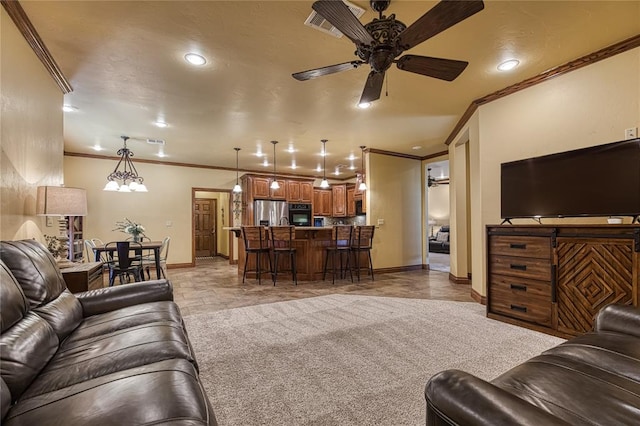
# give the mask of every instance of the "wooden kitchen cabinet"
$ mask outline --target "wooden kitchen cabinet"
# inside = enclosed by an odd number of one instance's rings
[[[312,203],[313,201],[313,182],[300,182],[300,202],[307,203]]]
[[[308,182],[293,180],[287,180],[287,200],[290,202],[309,203],[313,203],[313,187],[312,182]]]
[[[275,178],[279,185],[279,188],[275,190],[271,189],[271,196],[267,198],[269,198],[273,200],[287,200],[287,183],[288,182],[283,179]],[[274,178],[270,178],[272,179],[269,179],[269,185],[270,185]]]
[[[323,189],[313,189],[313,216],[332,216],[332,191]]]
[[[348,188],[347,189],[347,216],[350,217],[354,217],[355,215],[355,187],[350,187]]]
[[[255,176],[250,178],[252,190],[252,195],[254,199],[268,199],[270,196],[270,187],[271,179],[264,177],[257,177]]]
[[[347,214],[346,184],[332,186],[332,217],[345,217]]]

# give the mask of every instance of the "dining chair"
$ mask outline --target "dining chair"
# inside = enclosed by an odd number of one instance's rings
[[[107,252],[110,253],[110,261],[108,262],[109,272],[109,286],[113,286],[116,276],[118,276],[121,284],[125,282],[130,282],[130,275],[133,275],[135,282],[142,281],[142,244],[129,241],[114,241],[106,244]],[[133,248],[135,254],[131,256],[130,252]]]
[[[160,271],[162,278],[167,278],[166,270],[167,268],[166,261],[168,256],[169,246],[171,238],[168,236],[163,239],[163,240],[159,250],[159,255]],[[142,260],[144,269],[147,275],[147,279],[151,279],[150,269],[152,268],[155,269],[156,265],[155,255],[152,253],[146,256],[143,256]],[[143,275],[144,278],[144,272]]]

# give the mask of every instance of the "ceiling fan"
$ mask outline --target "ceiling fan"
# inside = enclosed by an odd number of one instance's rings
[[[449,183],[449,178],[435,178],[430,175],[431,168],[428,168],[427,185],[429,187],[434,187],[443,184],[448,185]]]
[[[394,14],[385,17],[382,13],[389,7],[390,0],[370,0],[370,5],[373,10],[379,13],[379,17],[364,25],[352,14],[347,5],[340,0],[321,0],[313,3],[312,8],[357,45],[355,54],[361,59],[291,74],[296,80],[303,81],[359,67],[364,64],[369,64],[371,68],[359,103],[371,102],[379,99],[383,84],[385,73],[393,63],[401,70],[449,81],[456,79],[467,66],[468,62],[455,60],[414,55],[405,55],[398,58],[404,51],[408,50],[482,10],[485,6],[482,0],[459,1],[443,0],[408,27],[402,22],[396,19]]]

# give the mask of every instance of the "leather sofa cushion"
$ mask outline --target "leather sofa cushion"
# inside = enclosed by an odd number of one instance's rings
[[[0,243],[0,252],[3,260],[20,285],[29,303],[31,309],[40,314],[53,328],[61,341],[82,322],[82,308],[79,301],[68,291],[61,273],[53,257],[42,244],[34,240],[23,240],[21,241],[4,241]]]
[[[120,426],[124,424],[146,424],[197,425],[216,424],[215,418],[193,366],[187,361],[177,359],[164,361],[119,372],[86,381],[63,389],[22,400],[11,409],[3,422],[3,426],[32,425],[47,424],[54,417],[59,424],[67,426],[93,425],[108,426]]]
[[[52,327],[43,319],[31,312],[27,314],[24,318],[0,335],[0,375],[10,390],[13,400],[17,400],[58,350],[58,339]]]
[[[105,313],[91,316],[86,318],[78,328],[67,339],[66,344],[73,342],[93,337],[107,334],[115,331],[146,324],[162,321],[168,321],[177,324],[182,325],[182,318],[178,306],[173,302],[168,302],[162,301],[130,306]]]
[[[2,259],[11,271],[22,288],[30,304],[30,308],[35,308],[56,298],[66,289],[66,285],[54,258],[42,244],[34,240],[23,240],[19,241],[0,241],[0,254]]]
[[[28,398],[74,385],[78,383],[120,371],[168,359],[182,359],[194,363],[194,358],[188,340],[181,325],[170,322],[158,322],[120,330],[107,334],[81,340],[65,341],[47,366],[26,391],[24,397]]]
[[[492,381],[493,384],[550,413],[572,424],[600,424],[605,425],[634,424],[637,419],[640,405],[640,387],[638,383],[601,369],[596,365],[576,362],[552,355],[541,355],[519,365]]]
[[[5,264],[0,259],[0,328],[2,333],[18,322],[26,315],[28,308],[28,302],[21,288]]]
[[[1,415],[3,419],[11,407],[12,398],[11,397],[11,393],[5,381],[0,378],[0,403]]]

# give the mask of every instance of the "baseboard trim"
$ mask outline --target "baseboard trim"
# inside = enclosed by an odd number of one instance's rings
[[[420,270],[424,269],[422,264],[417,264],[419,265],[414,265],[395,267],[386,268],[374,269],[374,273],[382,273],[380,274],[389,273],[404,272],[411,271]]]
[[[430,265],[428,264],[422,264],[422,269],[425,270],[430,270]]]
[[[222,254],[218,253],[216,256],[220,257],[224,259],[229,260],[229,256]]]
[[[477,302],[483,305],[486,305],[486,296],[483,296],[481,295],[476,291],[472,288],[471,291],[471,297]]]
[[[471,280],[468,278],[457,277],[455,276],[451,273],[449,273],[449,281],[450,281],[456,284],[471,284]]]
[[[175,269],[184,268],[193,267],[196,265],[193,263],[177,263],[175,264],[169,264],[167,265],[167,269]]]

